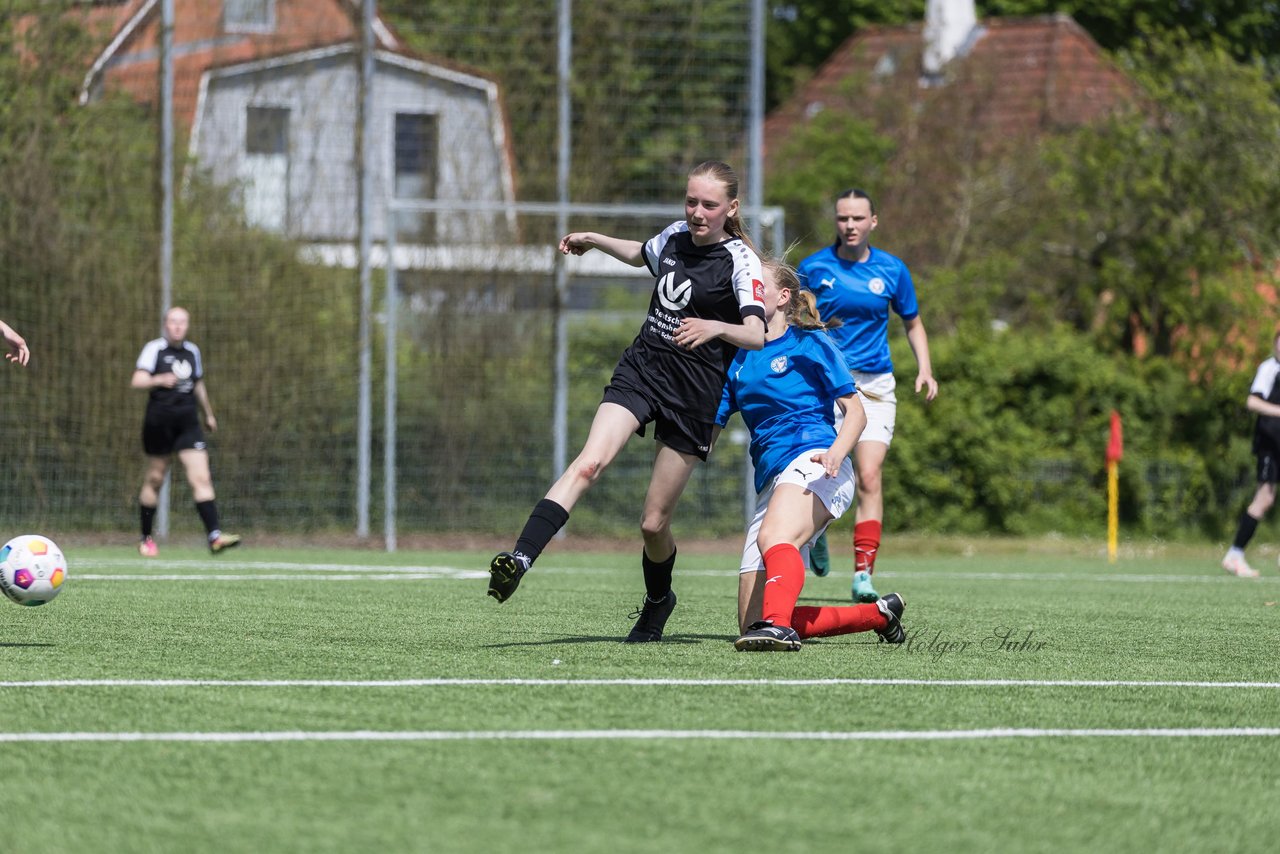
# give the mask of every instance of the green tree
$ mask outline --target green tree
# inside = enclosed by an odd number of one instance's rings
[[[1106,312],[1104,331],[1111,340],[1133,350],[1136,336],[1145,337],[1157,354],[1173,353],[1177,329],[1221,326],[1238,307],[1229,297],[1233,270],[1267,270],[1280,249],[1280,164],[1273,154],[1280,135],[1280,106],[1271,97],[1271,88],[1259,69],[1236,62],[1222,49],[1173,40],[1150,44],[1143,56],[1130,55],[1126,64],[1149,98],[1147,111],[1128,113],[1053,141],[1046,149],[1046,162],[1052,170],[1053,218],[1040,218],[1031,233],[1046,245],[1056,245],[1072,263],[1055,268],[1061,296],[1083,317],[1096,305]]]

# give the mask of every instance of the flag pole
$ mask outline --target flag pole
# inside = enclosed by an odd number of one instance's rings
[[[1118,464],[1123,454],[1122,426],[1119,412],[1112,410],[1110,416],[1110,435],[1106,453],[1108,484],[1108,514],[1107,537],[1108,558],[1110,563],[1116,563],[1118,551],[1118,500],[1119,496],[1118,473]]]

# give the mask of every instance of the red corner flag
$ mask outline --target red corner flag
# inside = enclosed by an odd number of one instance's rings
[[[1117,411],[1112,410],[1110,417],[1110,437],[1106,453],[1106,462],[1111,463],[1120,461],[1123,453],[1123,444],[1121,418]]]

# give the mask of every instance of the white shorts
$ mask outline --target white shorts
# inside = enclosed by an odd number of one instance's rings
[[[819,498],[835,520],[840,518],[853,503],[855,488],[853,468],[848,458],[842,461],[839,473],[835,478],[828,477],[825,470],[819,463],[811,461],[810,457],[827,449],[819,448],[804,452],[795,458],[758,496],[754,515],[748,527],[739,574],[765,569],[758,544],[760,528],[771,498],[779,484],[795,484],[806,488]],[[807,566],[809,547],[827,527],[823,526],[800,550]]]
[[[893,437],[896,418],[896,379],[892,373],[875,374],[853,371],[853,376],[866,413],[867,423],[858,443],[872,441],[890,445]],[[835,405],[835,425],[838,432],[843,420],[843,413],[838,405]]]

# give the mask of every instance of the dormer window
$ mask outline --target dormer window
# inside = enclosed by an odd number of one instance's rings
[[[271,33],[275,30],[274,0],[224,0],[223,15],[223,26],[225,31],[233,32]]]

